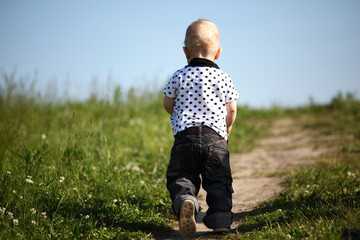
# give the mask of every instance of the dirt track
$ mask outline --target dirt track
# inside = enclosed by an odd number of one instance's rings
[[[271,136],[263,139],[259,140],[255,148],[251,152],[242,154],[232,153],[230,158],[233,175],[233,186],[234,190],[233,199],[233,212],[235,216],[232,228],[238,227],[241,219],[236,218],[236,214],[252,210],[256,205],[273,197],[280,193],[282,189],[282,183],[284,180],[284,172],[295,165],[312,163],[313,159],[328,151],[328,149],[318,147],[317,143],[332,140],[327,137],[322,137],[307,130],[302,130],[295,119],[286,118],[276,121],[271,128]],[[202,222],[202,219],[207,209],[205,198],[206,192],[201,189],[198,197],[200,204],[203,208],[197,219],[197,234],[191,239],[196,239],[200,237],[203,239],[212,239],[211,234],[211,229],[206,228]],[[165,237],[157,237],[154,239],[182,239],[176,227],[171,234]]]

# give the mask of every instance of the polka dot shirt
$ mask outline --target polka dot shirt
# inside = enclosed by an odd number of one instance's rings
[[[214,62],[205,59],[195,58],[185,67],[176,71],[171,78],[163,90],[164,94],[169,97],[175,99],[174,106],[174,111],[171,117],[172,130],[174,135],[189,127],[205,125],[213,129],[221,136],[225,139],[227,139],[226,117],[227,113],[226,108],[226,104],[235,101],[239,96],[237,91],[229,75],[221,70]]]

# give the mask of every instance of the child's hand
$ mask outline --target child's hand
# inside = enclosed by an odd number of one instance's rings
[[[173,98],[167,97],[169,96],[164,96],[164,98],[163,105],[166,111],[171,115],[172,115],[174,106],[175,99]]]
[[[230,134],[232,129],[232,126],[228,127],[227,128],[227,136],[228,138]]]

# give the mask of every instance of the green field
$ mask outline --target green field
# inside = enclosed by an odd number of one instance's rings
[[[349,93],[345,98],[340,94],[333,99],[329,105],[314,105],[302,108],[284,110],[285,115],[289,117],[296,117],[304,130],[313,130],[322,136],[336,136],[330,141],[325,141],[322,146],[313,147],[326,147],[332,150],[318,158],[314,164],[310,166],[297,167],[288,172],[284,191],[277,197],[261,204],[250,212],[240,213],[243,220],[241,225],[237,228],[235,233],[223,237],[227,239],[340,239],[345,229],[356,233],[360,238],[360,113],[360,102]]]
[[[170,211],[171,202],[166,189],[165,174],[173,139],[169,116],[162,108],[162,94],[136,94],[132,92],[120,99],[121,91],[117,89],[112,100],[104,100],[94,97],[85,102],[67,101],[46,101],[35,94],[30,94],[14,85],[1,88],[0,98],[0,239],[147,239],[170,230],[175,220]],[[284,191],[279,197],[263,204],[244,217],[244,223],[234,232],[221,238],[263,239],[300,238],[320,239],[327,238],[338,239],[344,227],[360,227],[360,102],[350,94],[346,96],[337,96],[327,105],[312,104],[294,109],[274,108],[263,110],[240,106],[229,144],[230,152],[245,152],[251,150],[256,139],[266,136],[269,124],[274,120],[289,116],[303,119],[303,128],[320,128],[324,135],[350,135],[352,140],[341,141],[342,151],[322,158],[314,167],[297,169],[291,172]]]

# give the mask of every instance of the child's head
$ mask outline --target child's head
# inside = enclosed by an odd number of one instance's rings
[[[200,19],[192,23],[191,23],[187,29],[184,44],[185,44],[184,49],[185,54],[189,62],[192,58],[205,58],[209,59],[213,61],[217,59],[221,52],[219,36],[219,31],[215,24],[207,20]]]

